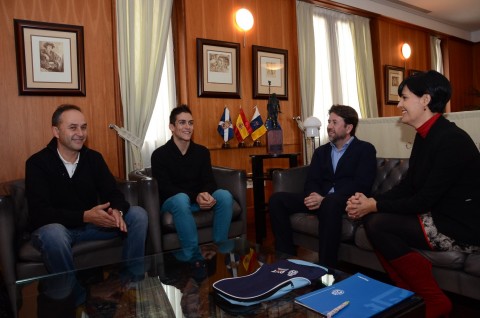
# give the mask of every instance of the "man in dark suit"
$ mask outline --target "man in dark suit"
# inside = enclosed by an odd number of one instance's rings
[[[272,195],[269,202],[270,217],[273,233],[275,237],[275,248],[279,252],[296,255],[296,249],[293,243],[290,215],[299,212],[311,213],[319,218],[319,263],[333,268],[336,264],[339,245],[341,240],[342,226],[342,216],[345,212],[347,199],[356,192],[363,191],[370,193],[376,175],[376,151],[373,145],[355,137],[355,132],[358,121],[358,114],[351,106],[335,105],[330,108],[327,130],[330,142],[317,148],[313,155],[303,193],[297,193],[277,192]]]

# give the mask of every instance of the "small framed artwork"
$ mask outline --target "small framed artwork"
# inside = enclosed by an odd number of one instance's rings
[[[390,104],[395,105],[401,100],[398,94],[398,87],[403,80],[404,79],[405,69],[400,67],[385,65],[385,99],[386,104]]]
[[[423,71],[411,69],[409,69],[408,72],[408,76],[410,76],[420,73],[424,72]]]
[[[84,53],[84,34],[82,26],[49,23],[14,19],[14,25],[19,95],[37,95],[86,96]]]
[[[268,99],[269,95],[275,93],[278,99],[288,100],[288,51],[283,49],[279,49],[253,45],[252,47],[253,59],[253,99]]]
[[[197,73],[198,97],[229,98],[240,98],[240,44],[236,43],[197,38]]]

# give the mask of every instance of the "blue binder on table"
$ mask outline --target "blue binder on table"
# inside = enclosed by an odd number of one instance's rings
[[[364,318],[371,317],[391,307],[412,296],[414,293],[404,289],[378,281],[360,273],[358,273],[330,286],[317,290],[296,298],[295,302],[317,312],[326,317],[329,312],[348,301],[346,306],[334,314],[334,318]]]

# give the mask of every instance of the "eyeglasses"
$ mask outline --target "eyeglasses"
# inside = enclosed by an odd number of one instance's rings
[[[178,125],[183,127],[184,126],[192,126],[194,125],[194,121],[192,120],[189,121],[185,120],[178,120],[177,123]]]

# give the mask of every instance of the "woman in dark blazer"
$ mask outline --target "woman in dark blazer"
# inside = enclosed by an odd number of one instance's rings
[[[368,236],[385,270],[397,285],[415,292],[425,299],[427,317],[446,317],[451,311],[451,302],[441,290],[432,275],[431,263],[412,248],[429,250],[448,251],[452,250],[470,253],[480,253],[480,236],[478,232],[480,225],[480,153],[470,136],[464,131],[442,116],[451,95],[451,87],[449,81],[441,74],[435,71],[429,71],[406,78],[399,86],[400,101],[397,107],[402,110],[401,121],[417,130],[409,162],[409,169],[405,178],[400,184],[384,194],[369,198],[358,192],[347,201],[347,212],[351,218],[364,218],[365,227]]]

